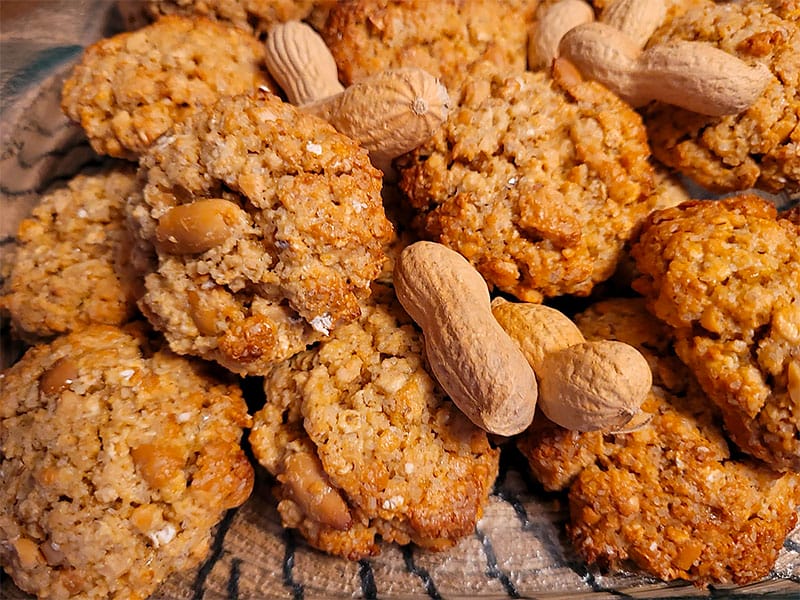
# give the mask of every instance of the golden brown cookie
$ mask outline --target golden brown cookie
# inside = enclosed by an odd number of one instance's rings
[[[0,563],[21,589],[43,598],[146,598],[169,574],[192,568],[208,554],[212,529],[226,510],[244,503],[253,488],[253,470],[239,443],[244,429],[252,423],[238,385],[208,372],[207,365],[177,356],[165,350],[152,350],[142,332],[107,326],[92,326],[30,349],[21,360],[0,376],[0,429],[2,436],[0,503]]]
[[[363,306],[361,320],[338,328],[329,339],[277,366],[265,379],[266,405],[256,415],[250,442],[259,461],[277,478],[278,508],[285,526],[296,528],[315,547],[353,560],[380,552],[378,537],[386,542],[413,543],[432,550],[446,549],[471,533],[482,512],[498,470],[499,451],[491,447],[485,433],[474,426],[444,394],[424,367],[422,335],[394,298],[391,289],[377,284],[372,298]]]
[[[262,86],[275,90],[263,64],[264,48],[254,37],[240,30],[202,18],[170,16],[140,29],[100,40],[86,49],[80,63],[74,67],[62,89],[62,107],[66,115],[83,127],[93,147],[98,153],[134,160],[158,138],[201,107],[214,103],[220,96],[251,92]]]
[[[8,312],[13,330],[20,338],[31,341],[73,331],[91,323],[119,325],[124,323],[136,313],[136,298],[141,290],[141,284],[130,262],[133,240],[126,227],[125,206],[127,196],[137,188],[136,174],[132,167],[123,164],[112,166],[98,173],[77,175],[64,187],[44,195],[29,217],[21,222],[18,230],[15,257],[0,297],[0,309]]]
[[[723,435],[717,408],[706,398],[696,380],[672,352],[670,328],[653,320],[641,298],[603,300],[575,317],[587,339],[617,339],[633,345],[647,358],[653,372],[654,388],[642,408],[653,416],[640,430],[624,434],[570,432],[542,419],[518,443],[534,473],[550,489],[569,489],[570,520],[567,532],[582,558],[603,569],[628,570],[632,565],[663,580],[689,580],[700,586],[715,583],[750,583],[768,575],[786,537],[796,523],[800,494],[800,473],[777,474],[753,459],[734,458]]]
[[[500,71],[523,72],[526,66],[527,29],[532,21],[537,2],[528,0],[372,0],[341,0],[330,12],[329,17],[321,32],[336,61],[342,81],[346,85],[387,68],[406,67],[419,67],[438,77],[452,94],[459,87],[471,65],[480,61],[492,62]]]
[[[677,169],[711,191],[725,192],[757,187],[773,193],[800,191],[800,46],[800,11],[790,11],[788,5],[773,2],[777,12],[760,0],[741,2],[718,2],[704,0],[698,2],[657,31],[650,40],[650,45],[677,40],[694,40],[709,43],[751,64],[762,63],[770,68],[774,76],[762,94],[750,108],[736,115],[710,117],[656,102],[645,109],[644,116],[654,155],[666,164]]]
[[[756,195],[745,195],[717,201],[694,201],[651,214],[631,252],[641,276],[632,285],[647,298],[652,313],[675,329],[677,355],[690,367],[711,399],[721,408],[729,434],[741,448],[780,470],[800,470],[800,425],[797,412],[800,392],[792,384],[800,367],[800,229],[788,219],[777,219],[774,205]]]
[[[367,152],[322,120],[304,114],[265,91],[255,96],[224,98],[156,143],[141,159],[141,174],[145,181],[143,192],[132,196],[127,210],[142,242],[156,248],[159,263],[145,279],[146,292],[139,305],[154,326],[165,334],[173,350],[214,360],[239,374],[264,374],[275,363],[293,355],[340,325],[359,318],[359,300],[368,296],[370,284],[380,273],[384,260],[383,248],[393,232],[381,206],[381,173],[372,167]]]
[[[190,0],[146,0],[145,10],[153,18],[175,14],[187,16],[195,15],[232,24],[237,28],[253,33],[266,33],[271,25],[275,23],[304,19],[310,15],[316,4],[330,4],[334,0]]]
[[[464,85],[449,116],[431,140],[395,162],[401,174],[399,183],[417,214],[415,222],[420,235],[442,243],[461,253],[477,268],[490,285],[528,302],[565,294],[585,295],[614,272],[625,243],[654,204],[654,180],[644,128],[639,115],[601,85],[556,71],[557,81],[544,72],[529,72],[506,77],[491,72],[472,77]]]

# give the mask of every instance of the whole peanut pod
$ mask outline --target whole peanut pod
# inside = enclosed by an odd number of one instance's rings
[[[531,424],[535,410],[538,390],[535,376],[522,352],[492,315],[488,287],[483,278],[464,257],[443,245],[432,242],[416,242],[403,250],[395,266],[394,283],[396,294],[403,307],[423,330],[427,358],[433,375],[452,400],[473,423],[491,433],[508,436],[522,432]]]

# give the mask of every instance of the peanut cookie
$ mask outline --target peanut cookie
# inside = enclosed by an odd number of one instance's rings
[[[206,19],[169,16],[143,28],[100,40],[88,48],[65,82],[62,91],[62,107],[66,115],[83,127],[94,150],[101,154],[134,160],[160,136],[188,117],[199,108],[213,103],[221,96],[250,92],[263,85],[275,90],[263,64],[264,48],[255,38],[245,32]]]
[[[779,218],[785,219],[790,221],[799,227],[800,227],[800,202],[787,210],[783,211],[779,214]]]
[[[690,367],[711,399],[721,408],[729,435],[744,450],[769,463],[775,469],[800,471],[800,392],[797,387],[800,376],[800,228],[788,219],[777,219],[774,205],[753,194],[716,201],[693,201],[651,214],[631,252],[641,275],[632,286],[646,297],[651,313],[674,328],[677,355]]]
[[[526,67],[527,30],[532,21],[537,2],[528,0],[374,0],[342,0],[331,10],[328,19],[321,32],[336,61],[343,83],[348,84],[388,68],[405,67],[419,67],[438,77],[452,94],[459,86],[471,64],[480,61],[490,61],[502,71],[523,72]]]
[[[189,0],[146,0],[145,11],[153,18],[174,14],[189,16],[194,15],[201,16],[214,20],[229,23],[238,28],[253,33],[266,33],[272,24],[294,20],[302,20],[310,16],[317,4],[331,4],[336,0]]]
[[[651,420],[638,430],[626,434],[582,433],[566,430],[541,419],[518,443],[532,469],[549,489],[568,489],[570,520],[567,531],[578,552],[590,563],[605,569],[620,570],[635,566],[663,580],[687,579],[698,585],[753,582],[768,575],[786,538],[797,520],[796,508],[800,505],[800,475],[794,473],[776,474],[758,461],[733,457],[723,434],[717,408],[707,400],[696,380],[671,350],[670,328],[654,321],[641,298],[602,300],[575,318],[587,339],[617,339],[636,346],[652,366],[654,386],[642,409],[652,414]]]
[[[263,91],[255,96],[226,97],[158,141],[141,159],[141,174],[145,181],[143,191],[130,197],[128,211],[142,242],[155,246],[159,264],[145,278],[146,292],[139,305],[154,326],[164,333],[174,351],[215,360],[239,374],[264,374],[275,363],[293,355],[338,326],[359,317],[359,300],[368,296],[370,284],[380,273],[385,258],[382,246],[390,241],[392,230],[381,203],[381,174],[371,165],[367,152],[322,120],[304,114],[272,94]]]
[[[528,302],[565,294],[585,295],[613,273],[627,240],[654,205],[654,179],[644,127],[638,114],[602,86],[557,68],[554,80],[547,72],[528,72],[506,77],[492,72],[471,78],[464,84],[453,110],[431,140],[395,162],[400,172],[400,184],[417,214],[415,222],[421,236],[442,243],[461,253],[478,269],[490,285]]]
[[[278,480],[279,511],[285,526],[298,528],[313,546],[334,554],[354,559],[379,553],[378,535],[384,542],[413,543],[432,550],[444,550],[471,533],[482,512],[498,470],[499,451],[491,447],[485,433],[471,424],[443,393],[425,368],[421,335],[388,288],[377,284],[372,298],[363,306],[361,320],[339,328],[329,339],[279,365],[265,378],[266,406],[255,415],[255,423],[250,439],[256,457]]]
[[[99,173],[77,175],[67,185],[43,196],[29,218],[22,221],[18,229],[15,258],[0,297],[0,309],[8,312],[13,330],[21,338],[32,342],[78,329],[90,323],[121,325],[134,315],[141,284],[129,261],[133,240],[126,227],[124,210],[127,196],[137,187],[135,169],[125,164],[113,166]]]
[[[775,75],[754,105],[739,114],[720,117],[709,117],[661,103],[654,103],[645,109],[644,116],[654,155],[666,164],[677,169],[711,191],[720,192],[733,191],[756,187],[774,193],[782,191],[794,192],[800,190],[800,50],[800,13],[791,11],[788,6],[775,2],[777,13],[767,4],[759,0],[743,2],[717,2],[702,0],[659,29],[650,40],[650,45],[677,40],[695,40],[709,43],[750,63],[764,63]]]
[[[0,376],[0,429],[2,485],[0,489],[0,562],[19,587],[42,598],[146,598],[171,573],[192,568],[207,555],[212,530],[227,509],[240,505],[251,494],[254,472],[239,444],[243,429],[252,423],[238,385],[206,372],[206,366],[163,350],[151,349],[141,330],[95,325],[30,349],[21,360]]]

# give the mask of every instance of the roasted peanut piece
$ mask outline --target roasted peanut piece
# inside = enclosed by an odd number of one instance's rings
[[[789,363],[787,371],[787,384],[789,396],[795,405],[800,406],[800,359],[795,359]]]
[[[289,21],[276,24],[269,30],[266,42],[265,62],[270,73],[286,95],[290,103],[300,105],[308,103],[341,93],[344,89],[338,78],[338,71],[334,58],[320,35],[310,26],[299,21]]]
[[[45,394],[53,394],[58,393],[67,388],[78,376],[78,369],[76,364],[67,357],[58,360],[48,369],[41,376],[39,382],[39,390]]]
[[[240,207],[231,201],[211,198],[199,200],[186,204],[175,206],[159,218],[156,230],[156,245],[159,251],[176,254],[191,254],[202,253],[223,243],[238,229],[242,228],[246,221],[246,215]]]
[[[307,453],[293,453],[286,458],[284,471],[277,479],[287,486],[289,496],[308,517],[338,530],[346,530],[352,525],[352,518],[347,505],[340,495],[330,484],[318,459]]]
[[[540,406],[545,415],[551,420],[566,428],[581,431],[618,429],[626,425],[639,411],[641,403],[651,389],[652,383],[652,373],[644,357],[630,345],[612,340],[599,340],[575,345],[547,355],[542,366],[540,377]]]
[[[341,93],[300,107],[304,111],[327,120],[340,132],[356,140],[369,151],[374,165],[386,172],[392,159],[412,150],[430,138],[446,118],[450,107],[450,99],[446,89],[434,76],[420,68],[399,68],[384,71],[359,81],[348,87]]]
[[[25,569],[31,570],[46,562],[36,542],[26,537],[19,537],[9,542],[16,554],[21,567]]]
[[[561,0],[544,9],[540,16],[531,27],[528,39],[528,65],[530,69],[548,68],[558,56],[558,44],[565,33],[577,25],[594,20],[594,11],[590,4],[582,0]]]
[[[537,382],[534,374],[516,343],[502,328],[492,314],[488,287],[482,277],[463,256],[441,244],[423,241],[412,244],[404,249],[396,263],[394,274],[395,292],[404,308],[423,330],[426,352],[432,373],[444,390],[471,421],[488,432],[508,436],[520,433],[532,423],[537,397]]]
[[[761,63],[751,66],[734,56],[707,43],[696,41],[677,41],[653,46],[644,51],[628,36],[606,23],[594,22],[577,26],[564,35],[559,45],[559,55],[573,63],[584,76],[600,82],[636,108],[654,100],[674,105],[700,114],[715,116],[739,113],[751,106],[761,94],[773,76],[768,68]]]
[[[131,449],[131,456],[142,477],[151,487],[163,491],[164,487],[173,484],[176,478],[183,480],[183,471],[187,458],[179,446],[166,440],[157,442],[143,444]]]

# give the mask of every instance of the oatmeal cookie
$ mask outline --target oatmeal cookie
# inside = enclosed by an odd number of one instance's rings
[[[65,82],[62,91],[62,108],[67,116],[83,127],[93,148],[98,153],[134,160],[160,136],[203,106],[210,105],[222,96],[250,92],[264,85],[274,92],[277,88],[270,80],[263,62],[265,50],[258,40],[243,31],[201,18],[169,16],[143,28],[100,40],[88,48]]]
[[[266,33],[271,25],[292,20],[303,20],[310,16],[316,5],[330,6],[336,0],[147,0],[144,9],[152,18],[157,19],[164,15],[177,14],[187,16],[195,15],[228,23],[240,29],[253,33]]]
[[[775,2],[777,13],[761,0],[742,2],[716,2],[704,0],[660,28],[650,40],[650,45],[675,40],[695,40],[709,43],[750,63],[763,62],[775,75],[754,105],[739,114],[720,117],[709,117],[661,103],[653,103],[644,110],[645,120],[654,155],[666,164],[677,169],[711,191],[725,192],[757,187],[773,193],[800,191],[800,38],[800,13],[790,11],[788,5]]]
[[[43,196],[29,218],[22,221],[18,229],[15,257],[0,297],[0,309],[8,312],[13,331],[22,339],[32,342],[78,329],[90,323],[121,325],[134,315],[141,284],[129,261],[133,240],[126,227],[124,210],[127,196],[137,187],[135,170],[123,162],[98,173],[77,175],[67,185]]]
[[[518,443],[535,473],[549,489],[568,489],[570,520],[567,531],[578,552],[590,563],[611,570],[628,569],[631,564],[663,580],[684,579],[699,585],[718,583],[746,584],[767,576],[785,539],[797,520],[796,510],[800,502],[800,475],[794,473],[777,474],[758,461],[733,457],[719,424],[719,412],[671,349],[670,328],[653,320],[641,298],[602,300],[575,318],[587,339],[617,339],[633,345],[647,358],[653,372],[654,387],[642,408],[653,415],[648,424],[630,434],[576,433],[542,420]]]
[[[169,574],[193,567],[207,555],[212,530],[227,509],[243,504],[253,487],[253,469],[239,444],[244,429],[252,423],[238,385],[206,371],[207,366],[150,346],[142,330],[95,325],[30,349],[19,362],[3,373],[0,389],[0,474],[0,563],[21,589],[44,598],[146,598]]]
[[[729,434],[741,448],[778,469],[800,471],[800,417],[797,393],[792,391],[793,372],[800,368],[800,229],[788,219],[777,219],[774,205],[756,195],[745,195],[718,201],[694,201],[653,213],[644,225],[641,236],[631,248],[640,275],[632,285],[647,298],[650,311],[675,329],[677,355],[690,367],[711,399],[721,408]]]
[[[376,284],[373,296],[363,307],[361,321],[341,327],[329,339],[277,366],[265,379],[266,406],[256,414],[250,441],[257,459],[278,479],[279,511],[285,526],[298,528],[313,546],[334,554],[354,559],[379,553],[378,535],[384,542],[413,543],[432,550],[446,549],[471,533],[482,512],[498,470],[499,450],[492,448],[485,433],[471,424],[445,395],[425,369],[422,336],[396,300],[390,288]],[[297,473],[298,465],[310,465],[301,475]],[[318,489],[316,495],[301,491]]]
[[[145,278],[146,292],[139,305],[154,326],[165,334],[174,352],[203,356],[241,374],[264,374],[273,364],[301,350],[340,325],[359,317],[359,300],[368,296],[371,282],[379,275],[384,260],[383,245],[388,243],[393,230],[384,213],[381,197],[382,176],[371,164],[367,152],[320,119],[306,115],[264,91],[256,95],[225,98],[157,142],[141,159],[141,174],[145,181],[143,191],[130,197],[127,211],[141,240],[157,249],[158,265]]]
[[[395,162],[400,172],[400,184],[417,214],[415,222],[421,236],[445,244],[465,256],[492,286],[528,302],[565,294],[585,295],[613,273],[625,243],[652,207],[654,179],[644,127],[638,114],[602,86],[556,70],[556,80],[544,72],[528,72],[506,77],[494,72],[473,77],[464,85],[453,110],[431,140]]]
[[[346,85],[387,68],[420,67],[439,78],[452,94],[461,84],[471,64],[481,61],[490,61],[502,71],[523,72],[526,67],[528,29],[533,19],[537,1],[528,0],[374,0],[341,0],[330,12],[328,19],[321,32],[336,61],[342,81]]]

